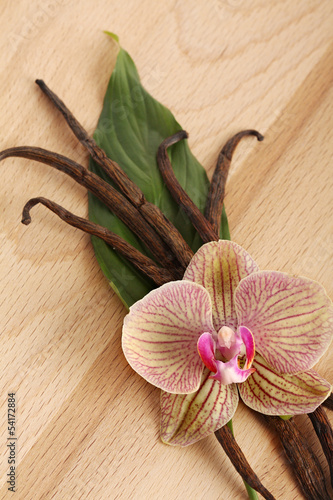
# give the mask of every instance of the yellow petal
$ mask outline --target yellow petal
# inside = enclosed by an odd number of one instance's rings
[[[205,369],[203,375],[200,388],[197,392],[186,395],[182,395],[172,394],[162,391],[161,396],[161,438],[163,442],[172,445],[186,446],[194,443],[210,435],[227,423],[233,416],[236,410],[238,403],[238,394],[236,385],[232,384],[227,386],[208,378],[211,373],[208,369]]]
[[[243,383],[238,385],[240,395],[245,404],[257,411],[269,415],[292,415],[309,413],[315,410],[331,393],[331,385],[313,370],[294,375],[282,375],[275,372],[260,355],[256,354],[254,361],[252,366],[257,370]]]

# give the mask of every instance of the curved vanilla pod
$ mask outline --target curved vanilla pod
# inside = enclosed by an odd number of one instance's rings
[[[213,175],[207,200],[205,210],[205,218],[209,221],[215,232],[219,231],[220,224],[225,193],[225,187],[233,154],[237,146],[243,137],[252,135],[257,137],[258,141],[262,141],[264,138],[258,131],[250,129],[240,132],[233,136],[223,147],[218,157],[216,167]]]
[[[29,200],[24,206],[22,214],[22,223],[26,225],[30,224],[31,220],[30,211],[36,204],[42,204],[57,215],[68,224],[90,234],[98,237],[103,240],[124,257],[140,271],[155,282],[156,285],[160,286],[165,283],[174,279],[173,274],[166,269],[158,267],[154,261],[143,255],[135,248],[119,236],[105,228],[88,220],[75,215],[56,203],[48,199],[41,197],[37,197]]]
[[[274,496],[264,487],[257,476],[252,469],[236,441],[231,431],[226,424],[222,428],[215,432],[216,437],[235,468],[247,484],[257,491],[267,500],[275,500]]]
[[[183,209],[191,221],[204,243],[212,241],[217,241],[219,238],[219,231],[215,231],[209,222],[194,203],[183,188],[182,188],[175,175],[167,152],[167,148],[183,139],[187,139],[188,135],[186,131],[182,130],[165,139],[158,148],[157,159],[159,169],[166,185],[171,195],[179,206]]]
[[[97,175],[70,159],[62,155],[41,148],[24,146],[18,147],[10,148],[0,152],[0,161],[9,157],[21,157],[46,164],[68,175],[78,183],[82,185],[97,197],[123,222],[139,237],[160,264],[164,267],[179,267],[175,263],[175,257],[171,254],[170,250],[160,238],[153,228],[146,222],[137,210],[123,195]]]

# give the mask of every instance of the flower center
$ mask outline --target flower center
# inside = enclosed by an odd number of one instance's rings
[[[207,368],[214,373],[209,377],[220,381],[224,385],[243,382],[256,370],[251,367],[254,358],[255,350],[254,338],[250,330],[244,326],[240,326],[237,332],[226,326],[220,328],[214,340],[212,333],[204,332],[199,338],[197,347],[200,357]],[[247,359],[241,369],[238,357],[244,353]],[[216,358],[215,352],[221,355],[225,362]]]
[[[235,333],[230,327],[224,326],[222,327],[221,327],[218,333],[218,343],[220,347],[225,347],[230,348],[235,338]]]
[[[224,360],[228,361],[234,357],[240,355],[243,347],[244,347],[244,343],[240,334],[233,331],[230,327],[226,326],[222,326],[217,334],[217,347],[222,356]],[[245,354],[245,350],[244,348],[242,354]]]

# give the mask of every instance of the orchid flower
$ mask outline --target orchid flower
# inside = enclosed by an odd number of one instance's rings
[[[170,282],[154,290],[132,306],[124,321],[122,343],[125,356],[132,368],[150,383],[162,389],[161,404],[161,437],[165,443],[185,446],[205,437],[225,425],[234,416],[240,396],[244,403],[254,410],[269,415],[293,415],[313,412],[331,394],[331,385],[311,368],[329,347],[333,331],[333,310],[331,302],[322,286],[313,280],[272,271],[261,271],[248,253],[233,241],[221,240],[204,244],[193,257],[181,281]]]

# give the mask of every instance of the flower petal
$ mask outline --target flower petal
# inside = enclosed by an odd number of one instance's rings
[[[199,390],[193,394],[183,395],[170,394],[162,391],[161,396],[161,438],[163,442],[172,445],[186,446],[194,443],[204,438],[213,433],[227,423],[233,416],[236,410],[239,398],[236,385],[232,384],[227,386],[223,385],[218,382],[208,378],[210,374],[209,370],[205,368],[202,379],[202,383]]]
[[[239,326],[239,332],[241,336],[243,342],[245,346],[246,352],[246,359],[245,368],[247,368],[251,367],[254,358],[255,352],[255,344],[253,335],[251,331],[247,328],[243,326]]]
[[[224,385],[228,385],[234,383],[240,383],[245,381],[255,370],[254,368],[245,369],[241,369],[238,364],[238,354],[233,358],[224,364],[222,361],[216,360],[217,368],[217,372],[209,377],[213,379],[217,380]]]
[[[258,267],[250,255],[241,247],[235,243],[227,240],[221,240],[208,243],[202,246],[194,256],[185,272],[183,279],[193,281],[202,285],[207,289],[211,296],[213,312],[213,323],[217,331],[225,325],[235,330],[237,329],[237,318],[233,300],[233,294],[241,279],[247,276],[251,273],[258,271]]]
[[[315,410],[331,393],[331,385],[313,370],[311,370],[295,375],[282,375],[275,372],[265,361],[260,355],[256,354],[253,365],[257,370],[243,383],[238,385],[240,395],[245,404],[256,411],[269,415],[291,415],[309,413]]]
[[[186,281],[170,282],[151,292],[132,306],[124,321],[122,342],[124,354],[131,367],[150,383],[171,393],[190,393],[196,391],[200,385],[201,376],[204,367],[197,351],[197,340],[204,331],[213,333],[210,298],[208,292],[200,285]]]
[[[262,271],[253,274],[242,280],[235,292],[234,298],[239,324],[244,325],[252,331],[256,345],[256,349],[277,372],[284,373],[296,373],[307,370],[313,366],[327,349],[332,338],[333,330],[333,311],[332,304],[321,285],[314,281],[301,277],[295,277],[279,272]]]
[[[197,344],[198,352],[205,366],[212,372],[217,372],[217,366],[215,356],[215,343],[211,334],[206,332],[200,336]]]

